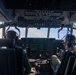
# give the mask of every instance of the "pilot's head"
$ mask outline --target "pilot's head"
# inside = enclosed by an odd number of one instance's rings
[[[6,36],[5,34],[6,38],[17,39],[18,39],[18,36],[16,32],[12,30],[8,30],[10,31],[7,31]]]
[[[64,41],[65,47],[65,49],[71,50],[74,49],[75,43],[75,36],[71,34],[67,34]]]

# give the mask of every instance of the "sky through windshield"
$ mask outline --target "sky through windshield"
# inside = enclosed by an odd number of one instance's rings
[[[32,38],[47,38],[47,36],[48,28],[39,28],[41,29],[33,28],[28,28],[28,33],[27,37]],[[61,28],[50,28],[50,33],[49,38],[50,38],[62,39],[67,33],[67,29],[65,28],[62,29],[59,34],[59,38],[58,37],[58,30]],[[25,37],[25,33],[26,29],[24,28],[19,28],[21,32],[20,37],[21,35],[21,38]],[[14,30],[19,34],[17,30],[13,27],[11,27],[10,30]],[[2,29],[0,29],[0,39],[2,36]],[[74,30],[73,34],[76,36],[76,30]],[[2,23],[1,21],[0,24]]]

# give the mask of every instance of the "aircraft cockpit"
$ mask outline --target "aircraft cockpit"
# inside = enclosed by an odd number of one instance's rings
[[[51,67],[51,56],[53,55],[57,55],[61,61],[61,59],[62,59],[60,54],[63,54],[65,51],[64,43],[64,39],[67,34],[75,34],[76,26],[76,1],[74,0],[65,0],[67,1],[59,0],[25,0],[21,1],[13,0],[0,0],[0,28],[2,32],[1,35],[0,42],[0,60],[2,61],[0,64],[0,65],[3,69],[2,70],[0,73],[2,75],[23,75],[23,68],[22,52],[24,49],[26,53],[30,64],[31,64],[31,66],[36,68],[36,72],[34,73],[27,74],[25,73],[24,75],[57,75],[53,73],[53,69]],[[15,30],[18,34],[18,39],[7,39],[5,35],[11,29]],[[2,49],[1,47],[6,45],[7,49]],[[30,35],[34,35],[35,33],[35,36],[33,37]],[[1,66],[1,64],[4,64],[4,66]],[[3,62],[7,62],[6,64]],[[4,70],[5,73],[2,72]],[[13,65],[15,66],[10,66]],[[46,30],[46,34],[45,32]],[[3,60],[2,58],[3,56]],[[31,33],[33,34],[30,34]]]

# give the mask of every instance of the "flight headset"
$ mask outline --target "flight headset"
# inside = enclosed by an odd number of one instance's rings
[[[73,46],[75,42],[74,43],[75,37],[75,36],[71,34],[67,34],[66,39],[68,47],[68,48],[73,47]]]
[[[6,38],[7,35],[11,35],[10,34],[15,36],[14,40],[15,39],[18,39],[19,37],[18,33],[13,30],[9,30],[8,32],[7,30],[4,36]],[[12,37],[10,37],[10,38],[14,38]],[[12,33],[14,34],[11,34]],[[8,38],[9,38],[9,37],[8,37]]]
[[[18,39],[20,36],[20,31],[15,25],[15,29],[18,30],[19,34],[13,30],[8,30],[10,29],[10,25],[5,32],[4,38],[6,38],[6,35],[9,33],[14,33],[15,37],[16,35],[15,39]]]

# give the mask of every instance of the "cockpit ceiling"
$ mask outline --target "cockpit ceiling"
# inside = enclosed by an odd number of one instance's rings
[[[60,10],[67,11],[70,10],[68,11],[75,10],[76,10],[76,0],[4,0],[5,6],[7,9],[25,9],[38,10]]]

